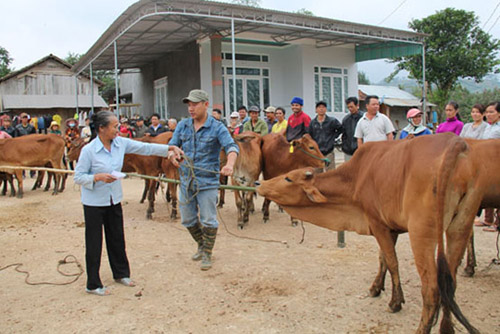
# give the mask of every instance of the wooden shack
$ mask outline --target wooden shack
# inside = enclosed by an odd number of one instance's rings
[[[7,114],[13,117],[24,112],[29,114],[31,118],[38,117],[60,115],[63,120],[75,117],[77,101],[78,101],[78,110],[81,116],[92,108],[92,97],[91,90],[93,87],[93,102],[94,110],[99,110],[108,106],[98,93],[98,89],[103,83],[95,78],[92,86],[89,77],[83,73],[79,75],[76,80],[70,64],[54,55],[50,54],[34,63],[0,78],[0,113]]]

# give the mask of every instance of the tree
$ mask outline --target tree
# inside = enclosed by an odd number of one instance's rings
[[[107,71],[105,70],[97,70],[92,72],[93,78],[94,78],[103,82],[103,85],[99,89],[99,95],[106,101],[114,101],[116,93],[115,87],[114,70]],[[68,52],[67,56],[64,60],[72,65],[76,64],[81,58],[83,55],[76,53]]]
[[[305,8],[302,8],[298,10],[295,12],[298,14],[313,16],[314,16],[314,13],[311,11]]]
[[[367,76],[363,71],[358,71],[358,84],[366,85],[370,85],[371,84],[370,81]]]
[[[249,6],[254,7],[261,7],[261,0],[232,0],[231,2],[234,4]]]
[[[66,58],[64,60],[69,63],[69,64],[74,65],[81,59],[82,55],[77,53],[68,52],[68,54]]]
[[[12,70],[10,67],[10,65],[13,60],[10,56],[9,52],[4,48],[0,46],[0,78],[3,77],[11,72]]]
[[[424,39],[425,46],[426,78],[429,88],[429,95],[438,106],[441,113],[449,99],[450,93],[457,85],[459,78],[472,78],[478,82],[487,74],[493,72],[500,63],[496,56],[497,50],[500,45],[499,41],[493,38],[479,27],[477,18],[473,12],[448,8],[424,18],[412,20],[408,26],[416,32],[428,34]],[[392,79],[400,70],[405,70],[423,86],[422,77],[422,55],[395,58],[390,61],[397,63],[396,70],[388,77]]]

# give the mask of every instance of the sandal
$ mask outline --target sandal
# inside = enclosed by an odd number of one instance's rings
[[[491,225],[491,226],[484,228],[483,227],[483,231],[488,232],[498,232],[499,230],[497,226],[495,225]]]
[[[130,278],[126,277],[125,278],[115,279],[116,282],[120,284],[124,285],[128,287],[135,287],[136,285]]]
[[[86,292],[90,294],[92,294],[100,296],[107,296],[111,294],[108,288],[104,287],[100,287],[102,288],[98,288],[91,290],[87,288],[86,287]]]

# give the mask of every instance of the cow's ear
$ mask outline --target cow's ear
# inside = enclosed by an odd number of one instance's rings
[[[325,203],[327,202],[327,198],[322,194],[321,193],[316,187],[312,186],[304,186],[303,189],[309,199],[310,200],[315,203]]]

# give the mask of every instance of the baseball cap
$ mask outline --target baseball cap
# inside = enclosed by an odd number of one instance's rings
[[[183,103],[187,103],[190,101],[195,103],[203,101],[207,101],[209,100],[209,96],[208,93],[203,90],[197,89],[195,89],[190,91],[188,96],[183,99]]]
[[[316,108],[321,105],[325,106],[326,107],[327,107],[327,103],[324,101],[318,101],[316,104]]]
[[[256,112],[260,113],[260,109],[256,106],[251,106],[248,111],[251,112]]]
[[[275,113],[276,109],[276,108],[272,106],[268,106],[265,110],[266,113]]]
[[[230,118],[239,118],[239,113],[235,111],[236,112],[232,112],[230,116]]]

